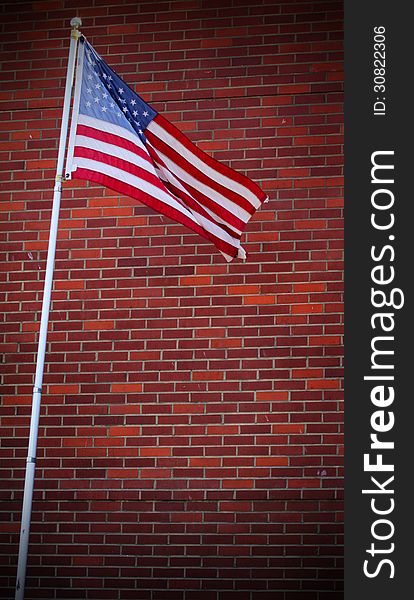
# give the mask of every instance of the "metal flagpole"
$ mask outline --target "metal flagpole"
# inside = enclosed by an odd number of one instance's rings
[[[82,24],[81,19],[74,17],[70,23],[72,27],[67,72],[59,145],[49,239],[41,318],[39,337],[35,379],[33,393],[31,418],[23,502],[20,537],[15,600],[24,600],[26,570],[33,493],[39,418],[48,324],[53,275],[62,183],[63,168],[68,126],[76,50],[80,34],[78,27]]]

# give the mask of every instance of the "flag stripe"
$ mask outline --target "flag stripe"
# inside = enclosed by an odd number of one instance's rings
[[[115,156],[116,148],[106,144],[101,145],[106,147],[101,152],[94,143],[92,149],[86,145],[76,146],[75,155],[79,160],[75,161],[79,166],[86,166],[87,163],[80,159],[88,159],[114,167],[119,170],[130,174],[136,177],[141,178],[162,191],[165,191],[165,186],[156,173],[154,168],[151,164],[152,172],[148,172],[145,165],[144,169],[136,164],[129,162],[123,157],[123,153],[119,156]],[[215,222],[214,216],[211,215],[190,196],[186,194],[187,204],[191,213],[195,212],[203,217],[207,221]],[[225,227],[220,222],[218,226],[225,230],[230,235],[234,235],[234,232]],[[177,188],[172,193],[179,203],[180,199],[175,192]],[[171,194],[171,190],[167,188],[167,193]],[[210,229],[205,224],[205,229]],[[235,238],[241,236],[236,234]]]
[[[137,134],[130,128],[126,129],[125,127],[119,126],[102,120],[95,117],[79,114],[78,121],[78,127],[82,125],[88,126],[98,131],[112,134],[118,136],[123,140],[129,140],[135,147],[143,149],[145,153],[145,146]],[[128,121],[127,124],[129,126]]]
[[[78,135],[76,138],[76,148],[73,156],[81,156],[85,158],[92,158],[122,168],[122,165],[119,159],[125,161],[125,169],[129,172],[138,176],[139,172],[132,170],[132,165],[138,166],[153,174],[155,185],[158,178],[153,163],[148,155],[142,156],[118,146],[113,143],[116,141],[117,136],[109,135],[94,131],[94,137],[88,137],[85,135]],[[212,218],[217,220],[222,224],[230,224],[240,233],[244,228],[245,224],[230,212],[216,204],[207,197],[196,190],[187,185],[182,187],[187,199],[188,195],[192,196],[198,206],[193,208],[196,208],[199,212],[202,204],[209,208],[208,212]],[[108,158],[94,156],[94,152],[99,154],[102,153],[108,155]],[[85,127],[81,126],[78,131],[85,132]],[[176,189],[174,194],[179,196],[180,192]],[[102,138],[108,141],[103,142],[98,138]],[[110,158],[112,156],[112,163]]]
[[[76,146],[75,153],[75,157],[82,159],[89,159],[117,168],[120,172],[124,171],[136,177],[140,177],[147,182],[163,191],[165,187],[160,181],[152,165],[151,164],[152,169],[148,170],[135,163],[129,162],[122,156],[116,156],[107,149],[101,151],[95,148],[90,148],[83,146]],[[86,164],[81,160],[76,160],[76,164]]]
[[[172,194],[167,191],[162,189],[143,178],[135,176],[127,171],[96,160],[92,160],[88,158],[78,157],[77,160],[78,168],[84,169],[90,171],[95,171],[111,179],[123,181],[129,186],[131,190],[135,190],[138,194],[142,192],[145,196],[144,202],[151,206],[151,202],[148,197],[154,199],[153,207],[170,217],[170,207],[174,210],[174,219],[180,220],[180,217],[186,220],[184,224],[194,229],[202,235],[200,231],[204,232],[204,237],[211,239],[212,235],[216,241],[219,240],[235,247],[237,241],[224,231],[218,225],[199,214],[193,214],[188,208],[184,206],[175,199]],[[137,197],[133,193],[132,197]]]
[[[161,182],[155,170],[154,165],[146,160],[139,160],[135,154],[107,143],[83,136],[77,136],[76,140],[75,157],[89,159],[109,165],[125,171],[137,177],[141,177],[153,185],[163,190],[166,186]],[[184,190],[186,203],[191,212],[195,211],[211,222],[217,222],[218,217],[214,216],[189,195]],[[176,200],[180,201],[180,190],[176,188],[171,190]],[[220,222],[216,224],[221,227],[232,236],[234,232]],[[75,164],[79,164],[79,160],[75,160]]]
[[[96,129],[96,128],[83,125],[78,125],[77,132],[78,142],[80,141],[80,137],[89,138],[106,143],[115,145],[120,148],[137,155],[151,164],[151,160],[145,147],[140,144],[137,144],[121,137],[115,134]]]
[[[137,176],[131,173],[127,172],[125,168],[119,168],[113,165],[109,164],[111,157],[106,155],[108,159],[108,163],[88,158],[77,157],[78,168],[83,168],[90,171],[95,170],[103,175],[114,178],[118,177],[121,181],[125,181],[132,187],[154,197],[155,201],[167,204],[169,203],[174,210],[178,211],[197,225],[196,220],[188,209],[176,200],[171,193],[164,189],[159,185],[155,185],[145,177]],[[143,175],[147,174],[143,170]]]
[[[195,198],[193,193],[188,193],[186,189],[182,186],[181,182],[176,179],[170,172],[161,165],[157,171],[159,178],[163,181],[165,185],[176,197],[178,196],[185,200],[186,205],[189,206],[192,212],[196,212],[218,224],[223,230],[236,239],[240,239],[242,231],[235,229],[229,225],[228,221],[224,221],[211,212],[206,207],[201,205]]]
[[[203,205],[215,219],[225,224],[230,225],[240,232],[244,230],[246,223],[235,215],[225,207],[219,204],[201,191],[200,189],[179,178],[152,149],[149,145],[149,152],[153,159],[155,165],[160,168],[168,181],[179,189],[178,194],[182,192],[189,195],[199,204]]]
[[[116,155],[113,157],[126,162],[144,170],[156,177],[155,169],[153,162],[148,159],[151,157],[142,157],[136,153],[134,153],[119,147],[112,143],[102,142],[94,138],[90,138],[85,136],[76,136],[76,143],[75,156],[86,156],[86,154],[80,154],[81,149],[88,150],[92,153],[94,152],[103,153],[109,155],[115,151]],[[90,154],[87,157],[93,158]]]
[[[255,211],[255,207],[246,199],[229,188],[219,183],[213,178],[206,175],[199,169],[197,164],[189,162],[179,153],[149,132],[147,134],[148,143],[152,145],[155,151],[163,160],[171,171],[181,179],[184,179],[189,182],[193,181],[197,187],[202,186],[206,186],[210,189],[209,194],[216,198],[221,202],[225,201],[228,209],[234,212],[243,220],[247,222]]]
[[[123,140],[119,136],[104,133],[95,129],[80,125],[77,130],[85,134],[93,135],[93,138],[86,135],[77,135],[76,142],[75,157],[89,158],[124,170],[138,177],[142,176],[149,182],[159,187],[160,182],[150,158],[146,153],[146,149],[138,153],[123,149],[131,146],[128,141]],[[224,209],[218,206],[207,197],[192,189],[180,189],[179,182],[175,179],[173,193],[178,201],[180,195],[185,194],[185,201],[192,213],[194,210],[208,221],[216,222],[224,231],[238,240],[245,224],[236,217]],[[221,218],[207,209],[211,205],[225,218]],[[141,168],[149,172],[142,174]],[[201,204],[194,196],[201,198]],[[117,147],[120,141],[123,147]],[[173,179],[171,173],[168,179]],[[205,221],[204,227],[208,229]],[[75,165],[79,162],[75,160]]]
[[[153,132],[157,138],[161,139],[185,157],[213,179],[219,175],[224,179],[223,184],[237,191],[258,208],[266,198],[266,194],[251,180],[221,163],[202,151],[189,140],[181,131],[159,114],[151,121],[146,131]]]
[[[202,227],[182,213],[178,211],[172,206],[164,203],[155,198],[141,189],[138,189],[126,181],[122,181],[116,177],[108,175],[96,169],[94,165],[90,165],[91,169],[82,166],[78,168],[76,174],[78,178],[94,182],[102,185],[122,194],[136,199],[165,215],[177,222],[179,222],[204,238],[212,242],[222,253],[228,261],[238,255],[238,249],[231,244],[207,231]]]

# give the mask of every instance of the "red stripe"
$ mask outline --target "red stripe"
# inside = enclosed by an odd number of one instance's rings
[[[120,181],[114,178],[92,170],[79,167],[75,172],[77,178],[95,182],[122,194],[133,198],[140,201],[160,213],[165,215],[175,221],[184,225],[204,238],[209,240],[220,250],[232,257],[236,257],[239,249],[235,247],[217,237],[189,219],[177,210],[161,201],[129,184]]]
[[[180,199],[184,201],[190,209],[192,208],[201,214],[207,219],[218,226],[237,239],[241,237],[234,233],[226,227],[219,223],[212,217],[200,206],[186,194],[182,193],[177,193],[179,190],[172,186],[170,186],[159,178],[156,174],[151,173],[144,169],[125,160],[113,155],[109,155],[103,152],[83,147],[75,147],[74,156],[81,157],[103,163],[119,169],[146,181],[165,192],[166,194],[171,195],[176,199]]]
[[[92,149],[84,147],[75,147],[74,156],[81,157],[103,163],[119,169],[139,178],[144,180],[176,198],[184,200],[188,207],[196,211],[206,218],[208,221],[213,223],[235,239],[239,239],[240,235],[236,234],[227,227],[218,222],[211,216],[189,196],[182,192],[180,194],[178,189],[161,181],[157,175],[149,172],[138,166],[116,156]]]
[[[241,234],[234,231],[224,224],[213,219],[197,201],[195,201],[193,197],[187,194],[170,182],[163,179],[162,180],[165,186],[175,197],[181,198],[190,209],[191,211],[195,211],[207,219],[212,222],[218,227],[236,240],[240,240]]]
[[[139,155],[142,158],[150,162],[152,162],[145,149],[140,147],[139,144],[135,144],[132,142],[115,134],[109,133],[84,125],[78,124],[76,132],[77,135],[81,135],[88,137],[110,144],[115,145]]]
[[[180,182],[188,193],[187,194],[177,187],[176,195],[180,197],[187,202],[188,195],[195,199],[197,204],[200,208],[204,206],[214,212],[218,217],[222,218],[225,222],[241,231],[245,230],[246,223],[225,208],[216,203],[212,199],[182,180],[173,173],[172,173]],[[167,171],[171,173],[171,171],[165,164],[152,147],[148,146],[148,150],[153,161],[158,166],[162,166]],[[222,224],[214,219],[221,227]],[[208,216],[209,220],[215,217]],[[174,185],[172,182],[170,185]]]
[[[150,172],[145,169],[127,161],[116,156],[92,149],[75,145],[74,156],[98,161],[117,168],[140,178],[169,193],[165,188],[164,183],[160,181],[159,177],[155,174]]]
[[[166,156],[185,171],[201,183],[209,187],[242,208],[251,215],[255,212],[256,208],[246,199],[230,188],[222,185],[203,173],[181,155],[173,148],[160,139],[153,133],[147,130],[146,133],[147,138],[154,148],[156,152],[160,152]],[[169,169],[180,181],[184,183],[179,174],[174,173],[173,169]]]
[[[184,146],[202,161],[220,173],[236,181],[250,190],[258,199],[262,203],[267,197],[258,185],[245,176],[235,171],[229,167],[219,162],[201,150],[195,145],[177,128],[161,115],[157,114],[153,121],[167,131],[174,137]],[[145,134],[146,136],[150,127],[151,123],[147,128]]]

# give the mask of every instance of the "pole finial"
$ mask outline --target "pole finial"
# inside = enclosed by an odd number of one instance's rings
[[[82,25],[82,21],[79,17],[75,17],[71,19],[70,24],[73,29],[78,29],[78,27]]]

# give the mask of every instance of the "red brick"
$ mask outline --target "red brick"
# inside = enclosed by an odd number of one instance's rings
[[[272,433],[277,434],[285,434],[283,433],[291,434],[298,433],[296,434],[303,433],[304,431],[304,426],[302,425],[288,423],[284,424],[273,424],[272,427]]]
[[[108,478],[123,479],[127,479],[131,478],[133,479],[137,478],[138,474],[138,469],[128,468],[130,469],[108,469],[107,474]]]
[[[139,435],[140,433],[140,428],[138,425],[137,427],[131,426],[112,426],[114,427],[110,427],[108,431],[108,435],[113,436],[119,436],[123,437],[130,436],[134,437]]]
[[[288,457],[272,456],[270,457],[260,457],[256,458],[256,462],[257,466],[284,466],[288,465],[289,461]]]
[[[181,277],[180,280],[180,284],[182,285],[186,285],[194,287],[198,286],[209,285],[211,284],[211,277],[207,276],[199,276],[195,277]]]
[[[115,383],[111,385],[111,391],[114,393],[138,393],[142,391],[142,383]]]
[[[256,285],[244,285],[242,286],[229,286],[228,289],[228,293],[231,294],[243,295],[246,294],[259,294],[260,292],[260,286]]]
[[[32,403],[32,396],[30,395],[25,396],[21,395],[17,395],[15,396],[4,396],[3,399],[3,403],[6,405],[31,405]]]
[[[242,338],[225,338],[219,339],[221,338],[217,339],[212,339],[211,342],[211,346],[214,348],[237,348],[242,346],[243,342]]]
[[[325,307],[321,304],[310,303],[308,304],[301,304],[293,305],[291,311],[292,309],[292,313],[301,314],[322,313],[324,308]]]
[[[256,394],[257,401],[258,400],[268,400],[272,401],[273,400],[277,401],[288,400],[288,392],[286,391],[266,391],[260,392],[259,390]]]
[[[323,369],[313,369],[307,368],[305,369],[292,369],[292,377],[301,379],[305,379],[321,377],[323,376]]]
[[[224,372],[220,371],[193,371],[192,374],[192,378],[194,381],[215,380],[220,380],[224,379]]]
[[[275,304],[276,298],[275,296],[269,295],[263,295],[257,296],[253,295],[255,296],[246,296],[243,298],[244,304],[253,305],[258,305]]]
[[[112,35],[133,34],[137,32],[137,25],[135,24],[131,24],[129,25],[109,25],[108,28],[108,34]]]
[[[205,39],[201,41],[201,47],[204,48],[216,48],[230,46],[232,45],[232,40],[229,38],[225,38],[217,39],[219,38],[214,38],[212,39]]]
[[[140,455],[141,457],[148,456],[171,456],[171,448],[153,447],[155,448],[141,448],[140,451]]]
[[[187,414],[194,413],[204,413],[204,406],[201,404],[195,404],[186,403],[182,404],[174,404],[173,407],[173,413]]]
[[[201,458],[191,457],[190,456],[189,463],[190,465],[196,467],[216,467],[220,466],[221,462],[221,459],[217,458],[199,457]]]
[[[223,481],[223,488],[232,489],[248,489],[252,488],[254,484],[254,480],[242,479],[226,479],[224,480]]]
[[[48,393],[51,394],[74,394],[79,393],[79,385],[77,384],[55,384],[53,385],[49,385],[48,388]]]
[[[109,330],[114,328],[115,323],[114,321],[104,320],[100,320],[96,321],[86,321],[84,322],[84,326],[85,330]]]
[[[326,335],[322,335],[320,336],[311,336],[309,337],[309,341],[310,345],[320,346],[327,345],[339,345],[341,340],[340,336]]]
[[[308,389],[340,389],[340,381],[338,380],[334,380],[325,379],[321,380],[308,380],[307,385]]]

